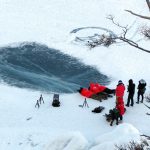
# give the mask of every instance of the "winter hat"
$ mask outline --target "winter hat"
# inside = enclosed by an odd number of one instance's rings
[[[129,84],[133,84],[133,80],[131,78],[129,81]]]
[[[139,81],[141,84],[145,84],[146,83],[144,79],[142,79]]]
[[[122,84],[123,83],[121,79],[120,81],[119,79],[118,84]]]

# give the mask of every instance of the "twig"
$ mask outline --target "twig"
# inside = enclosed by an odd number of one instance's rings
[[[143,103],[146,107],[150,109],[150,107],[147,105]]]
[[[148,53],[150,53],[150,50],[144,49],[146,48],[141,47],[135,42],[131,40],[126,37],[128,30],[129,32],[128,25],[127,26],[123,26],[118,23],[117,24],[114,20],[114,17],[111,15],[110,15],[106,18],[112,21],[112,23],[121,28],[122,28],[123,34],[122,32],[121,36],[116,37],[115,39],[118,39],[125,42],[134,47],[139,49]]]
[[[146,0],[147,5],[149,9],[150,12],[150,1],[148,0]]]
[[[141,18],[150,20],[150,17],[148,16],[138,15],[140,14],[135,13],[130,10],[124,10],[132,14],[133,15],[137,16]]]
[[[143,136],[149,139],[150,139],[150,136],[148,136],[144,134],[139,136]]]

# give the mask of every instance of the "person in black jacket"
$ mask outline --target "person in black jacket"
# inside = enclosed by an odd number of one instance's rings
[[[138,93],[137,102],[135,103],[139,104],[139,101],[141,95],[142,99],[140,102],[143,103],[144,95],[146,88],[146,84],[145,80],[141,79],[139,82],[138,89]]]
[[[131,106],[135,105],[134,104],[134,100],[133,99],[135,91],[135,84],[134,84],[132,79],[130,79],[129,82],[128,89],[127,87],[127,92],[129,92],[128,97],[127,103],[126,106],[129,107],[130,103],[130,99],[131,101]]]

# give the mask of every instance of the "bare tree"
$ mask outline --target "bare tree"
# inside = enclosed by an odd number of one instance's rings
[[[133,15],[137,16],[141,18],[150,20],[150,16],[141,15],[134,12],[130,10],[124,10],[132,14]],[[146,0],[147,5],[149,9],[150,12],[150,0]]]
[[[116,149],[117,150],[146,150],[147,149],[148,150],[150,148],[149,141],[148,139],[141,139],[141,141],[142,142],[138,143],[134,141],[130,141],[128,144],[120,145],[115,145]],[[141,135],[144,136],[147,138],[150,136],[147,137],[146,135],[145,135]]]
[[[107,47],[116,42],[116,40],[120,40],[136,48],[145,52],[150,53],[150,50],[143,47],[138,44],[137,41],[134,41],[130,39],[127,35],[129,31],[130,27],[128,25],[124,26],[121,25],[115,21],[114,22],[114,17],[111,15],[110,15],[106,18],[110,20],[111,20],[113,24],[114,24],[120,28],[122,32],[121,34],[114,37],[109,37],[105,36],[105,38],[101,38],[99,39],[95,42],[88,42],[88,46],[90,46],[90,48],[93,48],[98,45],[102,45],[107,46]],[[150,27],[146,26],[144,26],[140,29],[143,36],[149,39],[150,39]],[[130,10],[124,10],[132,14],[141,18],[150,20],[150,16],[147,16],[141,15]],[[150,12],[150,0],[145,0],[147,5],[149,9]],[[107,40],[104,40],[105,39]]]
[[[127,43],[132,46],[139,49],[148,53],[150,53],[150,50],[148,50],[140,46],[135,42],[131,40],[128,38],[127,39],[127,34],[129,30],[128,24],[127,26],[123,26],[118,23],[114,21],[114,17],[111,15],[110,15],[106,18],[112,21],[113,23],[114,24],[120,28],[121,28],[123,32],[121,33],[122,34],[114,38],[117,39],[118,39],[122,41]]]

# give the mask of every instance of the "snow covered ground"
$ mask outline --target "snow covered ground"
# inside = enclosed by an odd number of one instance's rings
[[[109,150],[111,148],[116,144],[123,144],[128,142],[131,140],[140,141],[140,134],[149,134],[149,126],[150,118],[145,114],[149,111],[143,104],[137,105],[137,104],[132,108],[128,108],[126,114],[125,114],[123,123],[117,126],[115,124],[111,127],[103,115],[109,111],[113,107],[115,102],[114,98],[110,99],[106,101],[100,102],[90,99],[88,101],[89,108],[82,108],[77,106],[83,103],[83,98],[78,94],[62,94],[60,97],[61,103],[61,107],[55,108],[51,106],[52,99],[52,95],[46,94],[43,95],[45,103],[40,105],[42,106],[39,109],[34,107],[37,99],[39,98],[40,92],[37,92],[19,89],[6,86],[2,85],[4,86],[0,86],[1,96],[0,103],[1,101],[0,110],[1,117],[0,124],[0,133],[1,149],[15,150],[22,149],[28,150],[29,149],[37,149],[35,150],[43,149],[54,150],[58,149],[60,150],[64,149],[71,150],[89,149],[93,150],[104,149],[104,148]],[[90,111],[98,106],[104,106],[105,110],[99,114],[95,114]]]
[[[147,84],[147,94],[150,90],[149,88],[150,82],[149,74],[150,74],[149,54],[146,53],[122,43],[108,47],[110,48],[98,47],[90,50],[86,47],[74,44],[72,42],[77,34],[81,36],[89,35],[94,31],[86,30],[72,34],[70,32],[75,29],[83,27],[97,27],[106,28],[116,33],[119,33],[119,29],[106,19],[107,15],[112,14],[118,22],[124,25],[129,24],[134,24],[130,37],[136,38],[135,35],[138,36],[137,27],[148,22],[133,16],[124,11],[124,9],[130,9],[143,14],[148,14],[148,10],[145,1],[141,0],[130,0],[126,1],[122,0],[56,0],[9,0],[0,0],[0,46],[12,45],[27,41],[41,43],[75,57],[84,63],[95,67],[100,71],[110,77],[112,81],[109,87],[114,88],[120,79],[127,85],[130,78],[134,80],[137,89],[138,81],[142,78],[146,80]],[[40,91],[33,91],[9,86],[2,83],[0,85],[0,112],[1,116],[0,123],[0,150],[7,150],[60,150],[108,150],[113,149],[114,144],[119,144],[126,143],[132,139],[136,141],[140,140],[140,134],[144,134],[149,135],[150,117],[145,114],[149,111],[143,104],[135,104],[133,108],[129,107],[124,117],[123,123],[117,126],[110,127],[103,115],[115,106],[115,98],[112,98],[107,101],[100,102],[88,99],[89,108],[81,108],[77,106],[82,104],[84,99],[78,93],[70,94],[60,94],[61,108],[53,108],[51,105],[53,94],[42,93],[46,104],[41,105],[40,109],[35,108],[34,106],[41,93]],[[105,110],[99,114],[94,114],[90,111],[100,105],[104,106]],[[149,48],[148,41],[140,44],[147,43],[143,46]],[[127,91],[124,98],[126,103],[127,97]]]

